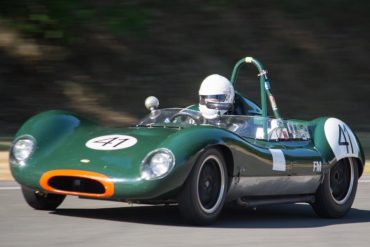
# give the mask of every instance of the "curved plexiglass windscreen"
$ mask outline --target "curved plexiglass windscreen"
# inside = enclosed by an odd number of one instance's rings
[[[139,122],[138,126],[153,127],[167,126],[178,127],[185,127],[197,125],[211,125],[217,127],[226,129],[244,138],[250,138],[260,140],[276,141],[287,140],[310,140],[310,135],[307,126],[299,121],[294,121],[262,117],[258,116],[230,115],[224,115],[212,120],[205,119],[200,112],[188,109],[174,108],[166,109],[155,110],[150,113],[143,119]]]
[[[192,125],[203,124],[206,122],[202,115],[199,111],[189,110],[191,109],[173,108],[166,109],[161,109],[155,110],[148,114],[145,118],[140,121],[138,125],[143,126],[163,126],[161,125],[170,126],[181,126]]]

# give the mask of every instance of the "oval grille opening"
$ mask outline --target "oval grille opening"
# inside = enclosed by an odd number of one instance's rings
[[[85,193],[98,194],[103,194],[105,193],[105,189],[103,185],[99,182],[95,180],[91,179],[78,177],[64,176],[57,176],[49,179],[48,184],[55,189],[64,191],[73,192]]]

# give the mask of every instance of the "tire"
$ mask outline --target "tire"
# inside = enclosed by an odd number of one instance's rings
[[[55,210],[64,200],[66,196],[65,195],[51,194],[43,194],[39,193],[36,191],[23,186],[22,187],[22,193],[27,203],[33,208],[37,210]]]
[[[343,216],[350,210],[354,200],[357,188],[358,182],[358,167],[354,159],[346,158],[339,161],[331,167],[330,172],[326,174],[323,182],[319,187],[316,193],[316,199],[312,206],[317,215],[321,217],[330,218],[338,218]]]
[[[206,150],[200,155],[195,164],[191,173],[187,179],[181,192],[178,199],[180,212],[187,222],[196,225],[207,225],[215,221],[223,208],[227,191],[228,178],[225,159],[220,151],[214,148],[211,148]]]

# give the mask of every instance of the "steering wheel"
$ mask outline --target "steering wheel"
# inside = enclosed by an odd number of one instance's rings
[[[190,124],[198,125],[201,124],[201,121],[195,117],[190,114],[191,113],[184,112],[180,112],[178,113],[177,113],[173,116],[171,117],[170,122],[174,122],[176,119],[180,117],[184,118],[186,119],[181,119],[181,122],[185,122],[188,118],[189,119],[191,120],[186,122],[188,122]],[[193,121],[193,123],[191,122],[189,122],[191,121]]]

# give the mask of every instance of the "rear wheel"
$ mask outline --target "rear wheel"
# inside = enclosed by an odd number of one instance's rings
[[[64,195],[53,194],[41,193],[37,191],[30,189],[26,187],[22,186],[22,191],[24,198],[29,205],[33,208],[39,210],[54,210],[62,203],[66,196]]]
[[[319,216],[329,218],[336,218],[344,216],[350,209],[353,203],[355,196],[357,188],[358,180],[358,168],[356,162],[350,158],[346,158],[339,161],[331,167],[330,172],[326,174],[323,182],[320,186],[316,194],[316,201],[312,205],[315,211]]]
[[[219,150],[212,148],[203,152],[198,159],[190,175],[185,183],[184,187],[179,197],[179,206],[181,214],[188,222],[199,225],[204,225],[209,224],[216,220],[222,209],[225,200],[227,189],[227,172],[224,158],[222,154]]]

